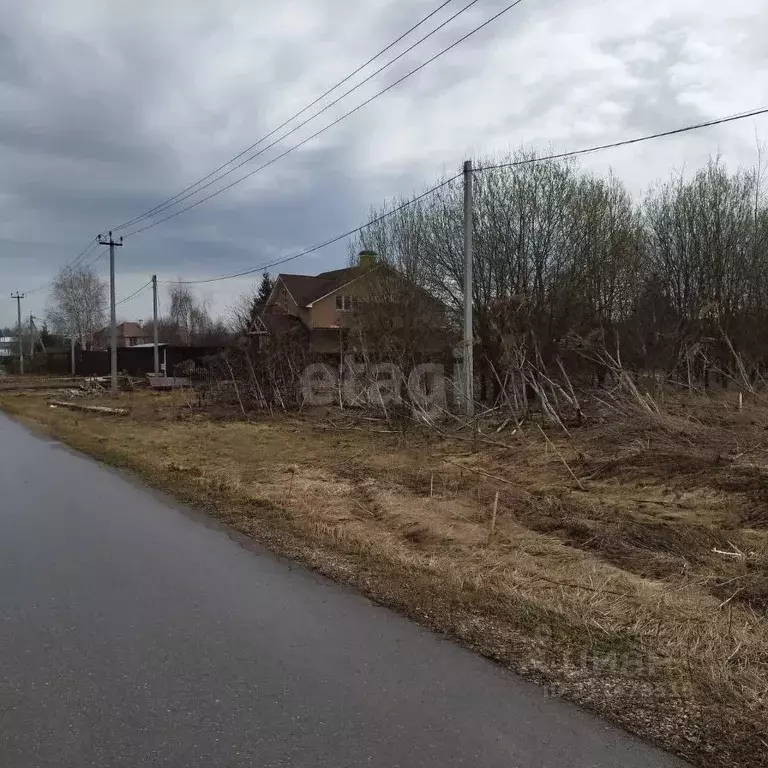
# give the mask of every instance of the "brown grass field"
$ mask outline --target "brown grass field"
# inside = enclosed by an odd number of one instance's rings
[[[84,452],[136,473],[148,484],[206,511],[271,548],[341,581],[517,671],[701,766],[768,766],[768,398],[749,396],[739,411],[736,394],[668,396],[657,414],[639,413],[591,421],[567,434],[532,423],[517,432],[489,430],[479,443],[412,430],[404,434],[344,411],[232,420],[190,408],[182,395],[136,393],[118,398],[131,413],[121,418],[49,408],[47,395],[36,392],[2,392],[0,406]]]

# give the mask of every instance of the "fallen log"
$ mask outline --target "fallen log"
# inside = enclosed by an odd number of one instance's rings
[[[59,401],[50,401],[49,406],[55,408],[64,408],[72,410],[110,415],[117,415],[121,416],[128,415],[128,409],[124,408],[114,408],[105,406],[89,405],[78,403]]]

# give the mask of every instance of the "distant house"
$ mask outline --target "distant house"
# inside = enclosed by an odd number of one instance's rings
[[[18,337],[12,336],[0,337],[0,358],[9,358],[18,355]]]
[[[351,311],[367,296],[365,276],[380,268],[373,253],[363,252],[356,266],[322,273],[315,276],[291,274],[278,274],[262,314],[256,319],[252,328],[252,334],[263,337],[274,335],[292,334],[297,338],[307,342],[312,351],[323,353],[334,353],[338,351],[340,342],[340,332],[347,326]]]
[[[117,325],[117,348],[132,347],[142,344],[145,344],[153,341],[153,335],[151,329],[144,329],[139,323],[133,322],[125,322]],[[94,339],[94,345],[96,349],[107,349],[111,344],[111,328],[105,328],[95,334]]]

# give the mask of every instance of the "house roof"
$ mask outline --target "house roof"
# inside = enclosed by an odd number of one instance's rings
[[[346,283],[362,275],[367,271],[370,271],[370,268],[362,268],[358,266],[349,267],[320,273],[317,277]]]
[[[313,276],[290,274],[281,274],[277,277],[284,285],[296,303],[300,307],[305,307],[317,298],[327,293],[336,287],[336,281],[325,278],[321,276],[313,277]]]
[[[313,303],[330,295],[339,289],[371,273],[376,270],[387,269],[386,265],[380,263],[370,267],[356,266],[321,274],[332,284],[324,293],[314,299]]]
[[[307,307],[317,300],[326,296],[371,271],[371,269],[357,266],[329,271],[313,276],[290,274],[281,274],[277,277],[285,286],[299,307]]]

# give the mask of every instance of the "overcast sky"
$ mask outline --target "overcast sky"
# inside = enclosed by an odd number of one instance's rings
[[[768,4],[763,0],[528,0],[410,79],[300,149],[213,200],[129,240],[118,252],[118,298],[128,295],[156,272],[159,279],[200,278],[258,266],[362,224],[369,208],[391,196],[421,191],[443,173],[458,171],[463,160],[519,147],[564,150],[621,139],[768,105]],[[49,280],[96,235],[147,210],[215,168],[288,118],[439,5],[439,0],[287,0],[279,3],[235,0],[0,0],[0,292],[29,291]],[[590,157],[588,167],[602,173],[611,168],[637,192],[674,170],[695,168],[717,151],[732,165],[755,162],[756,137],[768,139],[768,119],[761,118]],[[473,7],[373,81],[231,177],[255,167],[347,111],[507,5],[510,0],[479,0]],[[344,242],[287,265],[284,271],[313,273],[345,264],[348,255]],[[246,279],[201,286],[197,291],[220,312],[249,285]],[[118,308],[122,319],[148,319],[152,294],[146,292]],[[469,0],[455,0],[381,62],[462,8]],[[24,311],[43,316],[47,292],[39,289],[23,303]],[[0,299],[0,324],[15,322],[15,301]],[[107,258],[96,264],[106,278]]]

